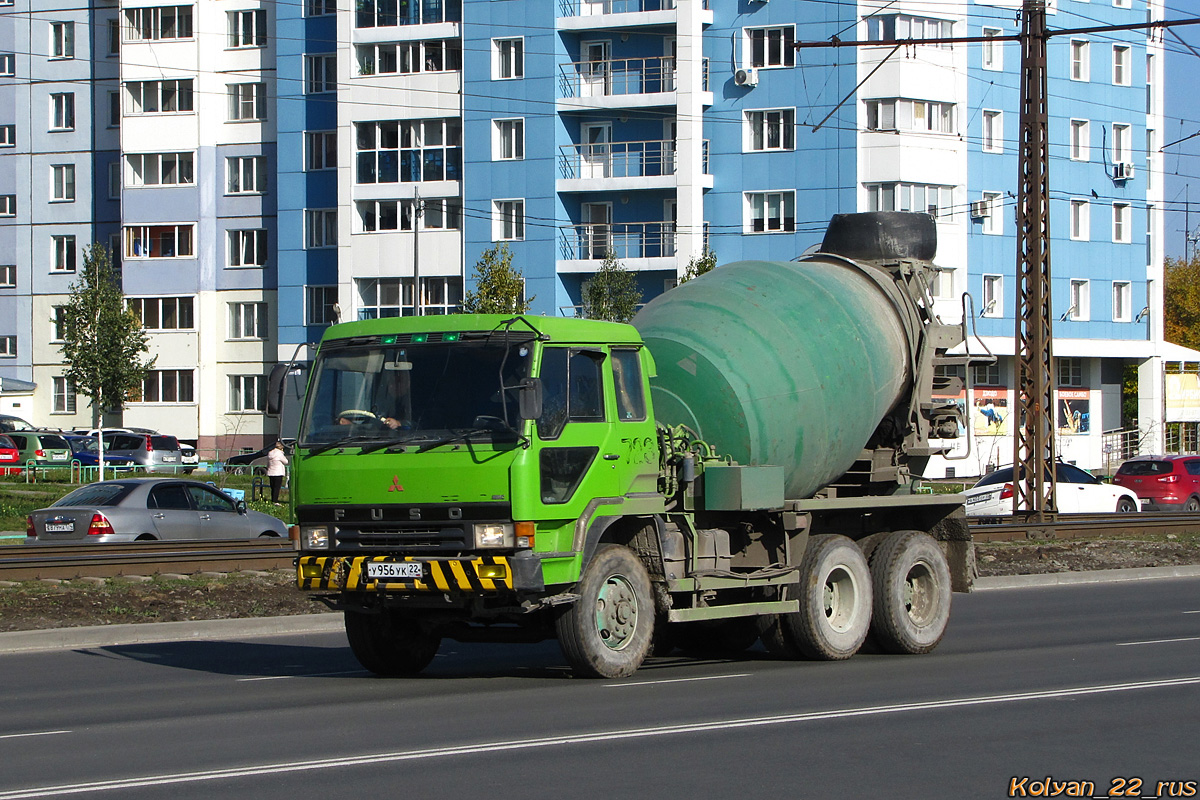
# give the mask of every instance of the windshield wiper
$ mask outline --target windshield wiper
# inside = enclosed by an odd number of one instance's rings
[[[375,437],[371,437],[359,435],[352,435],[319,445],[309,450],[306,457],[310,457],[324,453],[333,449],[352,444],[358,441],[375,441]]]
[[[363,446],[359,454],[369,454],[385,448],[391,448],[410,443],[418,439],[428,438],[425,435],[418,434],[399,437],[394,437]]]
[[[439,446],[457,441],[464,440],[474,435],[495,433],[498,431],[488,428],[477,427],[451,433],[449,436],[442,437],[431,442],[422,445],[414,452],[421,453]]]

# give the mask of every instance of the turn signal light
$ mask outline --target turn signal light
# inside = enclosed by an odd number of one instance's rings
[[[111,524],[103,515],[97,513],[93,515],[86,535],[104,535],[113,533],[113,528]]]
[[[515,523],[515,545],[519,548],[533,548],[535,540],[535,524],[531,521],[519,521]]]

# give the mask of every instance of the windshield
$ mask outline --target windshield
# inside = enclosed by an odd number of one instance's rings
[[[1141,476],[1170,474],[1173,469],[1173,463],[1168,461],[1145,460],[1143,461],[1128,461],[1123,464],[1118,471],[1118,474]]]
[[[515,441],[518,422],[516,389],[521,379],[529,375],[531,348],[528,339],[515,342],[501,334],[482,334],[480,340],[470,340],[466,334],[456,341],[405,344],[325,345],[315,362],[306,411],[299,435],[301,445],[312,446],[350,439],[357,442],[434,439],[474,429],[476,435]]]

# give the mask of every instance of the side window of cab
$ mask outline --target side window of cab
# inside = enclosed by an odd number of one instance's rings
[[[543,388],[543,404],[542,413],[537,422],[538,436],[544,440],[558,439],[566,422],[605,422],[602,369],[606,354],[597,350],[566,348],[546,348],[542,356],[540,375]]]

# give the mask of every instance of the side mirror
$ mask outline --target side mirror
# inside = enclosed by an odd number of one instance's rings
[[[235,501],[235,505],[236,511],[240,514],[245,515],[248,510],[247,502],[243,499]]]
[[[266,402],[266,416],[277,416],[281,413],[286,379],[291,364],[280,362],[273,366],[268,377],[268,388]]]
[[[535,420],[541,417],[543,395],[542,384],[539,378],[525,378],[520,381],[518,400],[520,419],[525,420]]]

